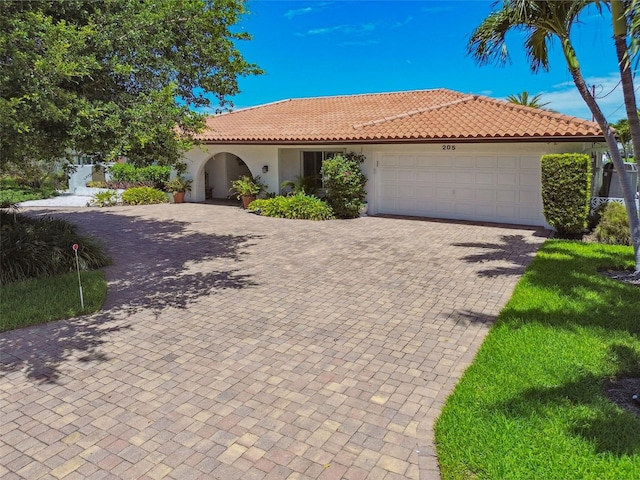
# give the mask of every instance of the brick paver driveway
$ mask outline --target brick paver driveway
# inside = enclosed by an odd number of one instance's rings
[[[315,222],[262,218],[229,206],[185,204],[123,208],[66,210],[57,212],[82,225],[82,229],[103,238],[116,263],[108,269],[110,293],[102,313],[2,334],[0,342],[2,352],[0,474],[3,479],[203,478],[210,479],[430,479],[439,477],[431,429],[442,404],[481,343],[492,320],[509,297],[518,278],[546,236],[544,230],[369,217],[347,221]]]

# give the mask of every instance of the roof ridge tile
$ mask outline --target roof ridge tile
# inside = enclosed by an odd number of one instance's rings
[[[409,117],[419,114],[437,110],[443,108],[466,102],[474,98],[474,96],[470,95],[465,97],[442,104],[401,113],[395,115],[358,124],[353,125],[354,129],[364,128],[364,127],[391,121]]]

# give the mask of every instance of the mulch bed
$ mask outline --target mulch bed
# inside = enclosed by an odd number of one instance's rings
[[[633,271],[629,270],[624,270],[620,271],[601,271],[600,273],[609,277],[613,279],[618,280],[631,285],[640,286],[640,275],[635,275]]]
[[[605,394],[610,400],[621,408],[629,411],[640,418],[640,378],[625,378],[614,381],[609,381],[605,383],[604,390]],[[639,396],[634,399],[634,395]]]

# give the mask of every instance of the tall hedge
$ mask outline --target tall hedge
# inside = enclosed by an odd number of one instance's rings
[[[559,237],[566,238],[579,238],[585,229],[589,212],[589,203],[591,192],[591,161],[589,156],[585,154],[549,154],[541,157],[542,187],[543,213],[547,222],[556,229]]]

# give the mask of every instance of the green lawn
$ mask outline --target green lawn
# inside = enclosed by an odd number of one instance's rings
[[[633,266],[632,248],[556,240],[548,240],[527,270],[482,346],[475,360],[449,398],[435,427],[438,457],[444,479],[559,479],[640,479],[640,418],[612,404],[603,393],[603,384],[610,379],[640,376],[640,288],[612,280],[598,273],[599,268]]]
[[[77,273],[73,272],[60,276],[35,279],[17,283],[6,284],[1,286],[0,303],[0,332],[98,311],[102,306],[106,297],[107,289],[105,277],[102,271],[82,271],[81,274],[85,309],[81,309]]]

